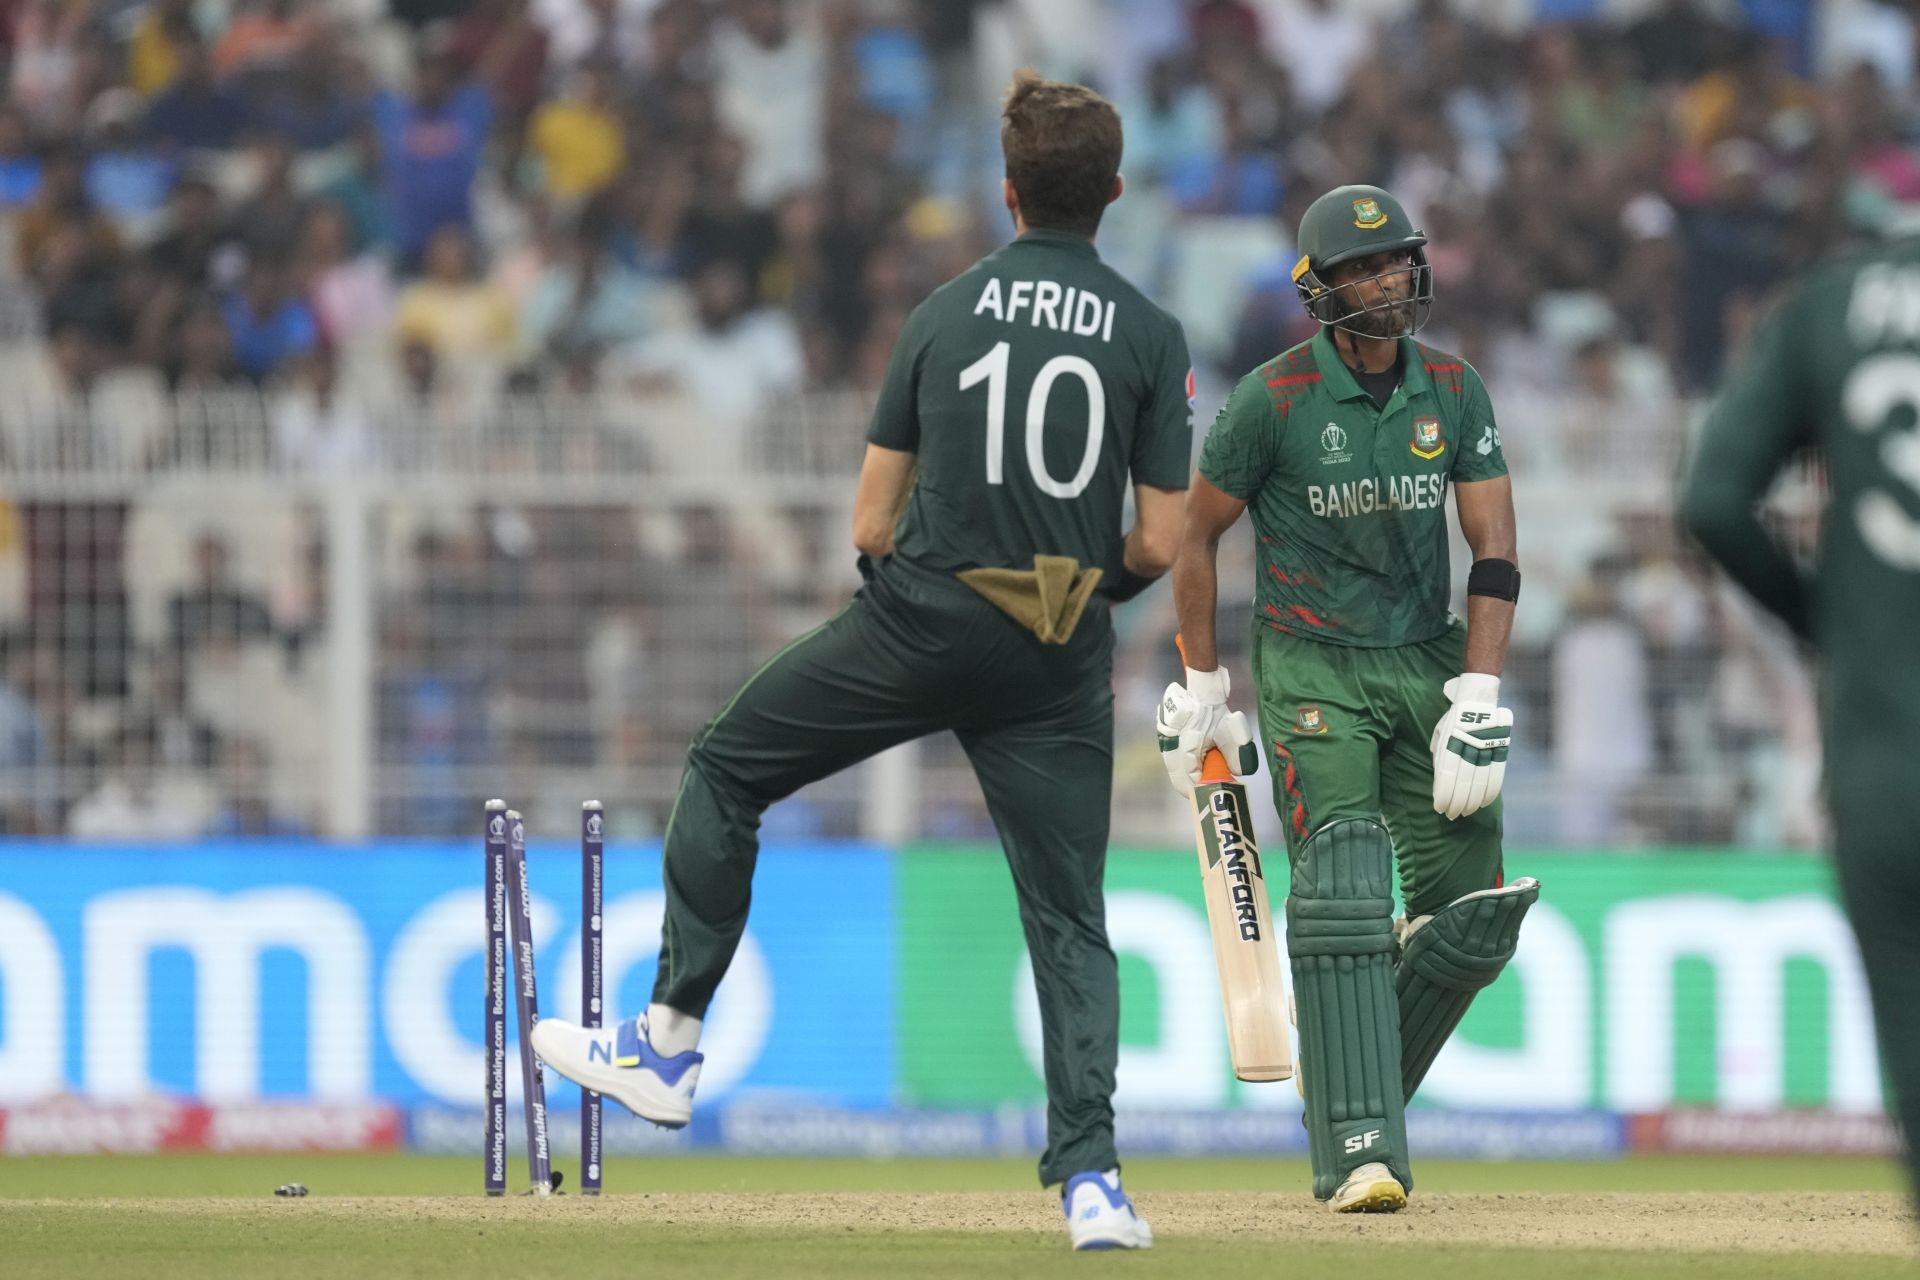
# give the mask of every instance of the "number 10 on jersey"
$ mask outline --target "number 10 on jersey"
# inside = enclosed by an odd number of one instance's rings
[[[1029,472],[1040,491],[1055,498],[1073,499],[1086,489],[1096,469],[1103,437],[1106,414],[1104,389],[1098,371],[1090,361],[1077,355],[1061,354],[1048,359],[1035,377],[1027,399],[1025,443]],[[1088,413],[1086,442],[1079,467],[1071,479],[1063,482],[1054,478],[1047,469],[1044,448],[1047,406],[1055,381],[1068,374],[1079,378],[1086,388]],[[959,389],[965,391],[985,380],[987,386],[986,478],[989,484],[1002,484],[1010,346],[1005,340],[996,343],[987,354],[960,372]]]

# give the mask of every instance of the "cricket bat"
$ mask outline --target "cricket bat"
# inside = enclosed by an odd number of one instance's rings
[[[1251,1082],[1281,1081],[1293,1075],[1284,968],[1271,916],[1267,886],[1255,841],[1246,787],[1236,781],[1221,750],[1209,747],[1193,794],[1197,844],[1205,901],[1221,988],[1231,1060],[1236,1078]]]

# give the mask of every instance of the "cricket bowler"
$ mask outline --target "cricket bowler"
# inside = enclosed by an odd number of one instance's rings
[[[746,925],[761,813],[796,790],[898,743],[941,731],[955,732],[975,769],[1011,868],[1041,1011],[1049,1139],[1038,1168],[1043,1185],[1058,1185],[1074,1248],[1148,1248],[1152,1234],[1121,1189],[1112,1110],[1119,1016],[1116,962],[1105,931],[1103,887],[1113,769],[1110,602],[1133,597],[1169,569],[1176,551],[1192,441],[1192,370],[1181,326],[1102,262],[1092,241],[1106,206],[1121,195],[1122,124],[1110,104],[1089,89],[1020,74],[1003,106],[1004,198],[1017,238],[934,292],[907,320],[874,412],[855,505],[853,538],[868,580],[842,612],[774,655],[695,738],[664,841],[666,916],[657,978],[649,1009],[606,1033],[542,1019],[533,1039],[548,1066],[667,1128],[686,1125],[700,1068],[700,1024]],[[1137,521],[1123,537],[1123,506],[1131,477]]]
[[[1513,955],[1522,918],[1540,890],[1530,878],[1502,887],[1501,789],[1513,718],[1499,703],[1499,683],[1520,585],[1511,487],[1490,402],[1477,372],[1462,360],[1414,341],[1433,303],[1424,237],[1388,191],[1355,184],[1319,196],[1302,217],[1294,282],[1320,332],[1242,378],[1213,424],[1188,496],[1173,586],[1188,670],[1163,696],[1156,729],[1175,788],[1190,793],[1208,746],[1219,746],[1238,773],[1252,772],[1243,718],[1228,711],[1229,675],[1216,661],[1217,547],[1220,536],[1250,509],[1259,544],[1251,661],[1263,747],[1286,834],[1291,883],[1285,912],[1315,1196],[1339,1212],[1399,1210],[1413,1186],[1403,1109],[1476,992],[1491,983]],[[1465,625],[1452,616],[1445,500],[1450,489],[1472,557]],[[1396,870],[1406,915],[1396,922],[1392,905]]]
[[[1914,800],[1915,759],[1920,759],[1920,644],[1920,345],[1920,239],[1909,238],[1819,265],[1792,287],[1757,331],[1702,427],[1681,498],[1681,521],[1736,582],[1815,649],[1824,660],[1823,751],[1840,893],[1860,948],[1882,1053],[1902,1126],[1911,1185],[1920,1188],[1920,1020],[1920,804]],[[1815,560],[1806,564],[1788,553],[1756,515],[1756,507],[1790,459],[1809,450],[1826,463],[1831,493]]]

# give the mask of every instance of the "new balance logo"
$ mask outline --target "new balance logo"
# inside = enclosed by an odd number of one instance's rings
[[[588,1057],[589,1063],[598,1062],[612,1064],[612,1056],[611,1047],[608,1043],[598,1040],[591,1040],[588,1045]]]
[[[1351,1136],[1344,1140],[1343,1146],[1346,1154],[1356,1154],[1371,1148],[1375,1141],[1382,1136],[1382,1131],[1375,1129]]]

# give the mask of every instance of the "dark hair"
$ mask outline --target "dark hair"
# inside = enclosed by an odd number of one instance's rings
[[[1121,123],[1115,108],[1097,92],[1083,86],[1047,80],[1025,68],[1016,74],[1003,106],[1001,136],[1007,178],[1013,183],[1025,224],[1092,236],[1099,225],[1119,170],[1123,145]]]

